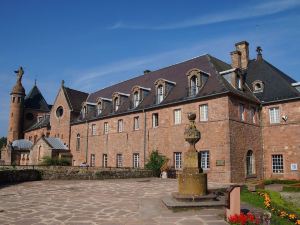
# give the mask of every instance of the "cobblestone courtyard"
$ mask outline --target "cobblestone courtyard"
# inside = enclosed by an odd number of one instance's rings
[[[22,224],[20,225],[34,224],[55,225],[66,224],[79,225],[92,224],[127,225],[138,225],[142,224],[153,225],[159,224],[164,225],[200,225],[204,224],[217,225],[221,225],[228,224],[223,221],[223,210],[211,209],[193,210],[173,212],[165,207],[161,201],[160,198],[177,190],[177,181],[169,179],[165,180],[153,178],[149,179],[106,180],[102,181],[43,181],[29,182],[0,188],[0,224],[5,225]]]

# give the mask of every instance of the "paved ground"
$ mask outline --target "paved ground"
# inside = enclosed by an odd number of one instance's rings
[[[177,180],[169,180],[153,179],[143,179],[111,180],[99,181],[43,181],[29,182],[0,188],[0,225],[28,224],[43,225],[77,224],[80,225],[90,224],[129,225],[155,225],[159,224],[164,225],[205,225],[223,225],[228,224],[223,221],[223,210],[212,209],[192,210],[183,210],[175,212],[167,209],[160,200],[161,197],[177,190]]]

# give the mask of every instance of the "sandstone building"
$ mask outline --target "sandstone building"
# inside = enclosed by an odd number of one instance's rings
[[[300,84],[265,60],[261,53],[261,49],[257,47],[257,57],[249,60],[249,45],[245,40],[235,44],[235,49],[231,54],[231,65],[207,54],[155,71],[147,71],[142,75],[89,94],[66,87],[63,81],[52,106],[48,105],[35,84],[27,96],[20,79],[11,92],[11,108],[8,137],[9,146],[16,145],[16,140],[23,139],[31,142],[30,157],[37,157],[35,149],[41,146],[42,139],[50,137],[58,140],[72,153],[72,164],[76,166],[86,161],[90,166],[105,167],[143,167],[151,151],[157,150],[170,159],[170,166],[176,169],[181,169],[183,154],[188,147],[183,138],[183,131],[188,122],[187,112],[197,113],[197,126],[201,133],[201,139],[196,147],[199,151],[199,164],[207,174],[209,181],[242,182],[249,178],[271,178],[300,179],[299,165],[300,159]],[[9,164],[13,158],[14,150],[5,149],[2,153],[2,158]],[[35,158],[28,161],[37,162]]]

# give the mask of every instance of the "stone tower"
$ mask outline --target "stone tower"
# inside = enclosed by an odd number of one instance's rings
[[[19,139],[23,138],[23,126],[24,104],[25,90],[22,84],[22,77],[24,73],[22,66],[21,68],[20,66],[19,70],[15,71],[17,78],[16,84],[14,86],[11,92],[10,106],[9,123],[7,139],[7,143],[9,144],[9,143]]]

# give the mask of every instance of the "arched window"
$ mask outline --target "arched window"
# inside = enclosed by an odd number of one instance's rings
[[[102,105],[100,101],[97,105],[97,113],[99,116],[102,112]]]
[[[247,152],[246,159],[246,170],[247,176],[255,174],[254,173],[255,166],[254,159],[253,152],[254,151],[250,150]]]
[[[133,98],[133,102],[134,108],[138,106],[140,101],[140,98],[139,93],[137,90],[135,93],[134,91]]]
[[[195,75],[191,77],[190,82],[190,86],[191,96],[194,96],[198,94],[199,88],[199,81],[197,76]]]
[[[119,103],[120,105],[119,98],[120,97],[116,97],[114,100],[114,109],[116,112],[119,108]]]
[[[159,85],[157,88],[157,102],[158,104],[162,102],[164,97],[164,89],[163,85]]]
[[[79,151],[80,149],[80,134],[77,134],[76,141],[76,150]]]

